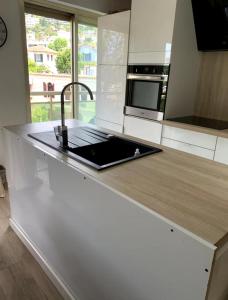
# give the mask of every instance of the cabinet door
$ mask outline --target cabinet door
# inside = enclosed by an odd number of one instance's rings
[[[215,149],[217,137],[212,135],[207,134],[189,130],[164,125],[163,129],[163,133],[162,134],[163,138],[181,142],[187,144],[194,145],[202,148],[209,149],[214,151]]]
[[[215,156],[214,160],[218,162],[220,162],[228,165],[228,139],[226,138],[221,138],[219,137],[217,141],[216,150],[215,152]]]
[[[176,5],[176,0],[139,0],[132,0],[132,6],[130,30],[130,59],[129,63],[165,63],[164,59],[169,59],[171,48],[174,24]]]
[[[107,129],[117,132],[122,133],[123,131],[123,125],[118,124],[104,120],[97,118],[96,119],[96,126],[106,129]]]
[[[194,145],[181,142],[170,139],[164,138],[162,138],[162,140],[161,144],[168,147],[182,151],[188,153],[202,157],[208,159],[213,160],[214,154],[214,152],[215,151],[200,147]]]
[[[98,64],[122,65],[126,65],[127,63],[128,49],[129,31],[130,15],[130,11],[126,11],[124,12],[118,13],[110,15],[100,17],[98,20]]]
[[[118,66],[102,65],[98,65],[97,90],[96,113],[96,117],[105,121],[118,124],[123,126],[123,116],[124,118],[123,112],[125,101],[126,79],[127,66]]]
[[[138,118],[127,116],[126,115],[124,122],[124,134],[132,136],[152,142],[159,144],[160,144],[161,138],[162,126],[159,122],[155,122]]]

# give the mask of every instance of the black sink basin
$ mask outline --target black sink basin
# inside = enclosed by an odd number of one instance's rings
[[[160,149],[151,147],[138,143],[116,137],[112,137],[107,141],[90,145],[74,148],[68,148],[68,151],[82,158],[84,162],[93,166],[98,169],[102,169],[134,159],[147,155],[161,151]]]
[[[66,150],[61,148],[55,137],[54,131],[29,134],[29,136],[57,150],[78,161],[88,165],[98,170],[100,170],[125,162],[139,158],[147,155],[156,153],[161,151],[160,149],[114,136],[107,133],[96,130],[90,127],[79,127],[75,128],[69,129],[68,136],[68,142],[69,146]]]

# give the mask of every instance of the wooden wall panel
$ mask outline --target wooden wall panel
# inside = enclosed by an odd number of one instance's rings
[[[197,94],[195,105],[195,114],[202,117],[205,117],[228,121],[228,52],[208,52],[202,54],[202,60],[201,71],[199,79]]]

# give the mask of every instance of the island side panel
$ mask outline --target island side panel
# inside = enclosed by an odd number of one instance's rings
[[[156,215],[117,193],[53,157],[49,156],[22,139],[8,132],[6,138],[8,149],[8,161],[10,188],[11,216],[14,223],[21,229],[58,277],[69,286],[74,295],[80,300],[130,300],[190,300],[194,299],[205,300],[215,247],[190,235]]]
[[[215,257],[212,270],[212,274],[208,290],[208,295],[207,300],[227,300],[228,298],[228,242],[226,243],[225,243],[223,247],[216,251]]]

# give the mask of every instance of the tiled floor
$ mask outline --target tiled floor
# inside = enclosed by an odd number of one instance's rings
[[[58,300],[63,299],[37,263],[13,231],[9,226],[9,202],[7,198],[0,198],[0,300]]]

